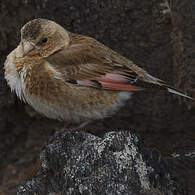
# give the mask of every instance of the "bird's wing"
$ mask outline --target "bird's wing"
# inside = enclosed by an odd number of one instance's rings
[[[62,50],[55,53],[47,58],[47,61],[55,68],[60,71],[64,75],[65,81],[75,84],[93,87],[109,90],[139,90],[143,88],[156,86],[160,89],[162,81],[150,75],[145,71],[141,68],[137,66],[131,61],[121,56],[109,48],[100,43],[94,39],[86,36],[72,34],[72,39],[70,44],[68,48]]]

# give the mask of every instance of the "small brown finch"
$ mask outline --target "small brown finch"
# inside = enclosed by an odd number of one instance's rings
[[[4,66],[5,70],[5,78],[12,91],[15,91],[18,97],[32,106],[35,110],[49,118],[80,123],[97,119],[101,119],[113,115],[130,97],[132,92],[139,91],[144,89],[151,88],[163,90],[192,99],[184,94],[180,91],[168,85],[161,80],[150,75],[144,70],[136,65],[131,61],[120,55],[91,37],[75,34],[66,30],[61,26],[52,21],[44,19],[34,19],[23,26],[21,30],[21,41],[17,48],[12,51],[8,56]]]

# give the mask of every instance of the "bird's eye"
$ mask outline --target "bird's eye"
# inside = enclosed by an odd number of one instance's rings
[[[48,40],[48,38],[44,38],[43,40],[42,38],[42,43],[46,43]]]

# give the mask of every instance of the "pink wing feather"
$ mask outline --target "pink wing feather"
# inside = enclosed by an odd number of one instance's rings
[[[125,76],[118,73],[108,73],[104,75],[99,77],[93,78],[92,78],[89,80],[78,80],[77,82],[79,85],[95,87],[110,90],[127,91],[133,91],[142,90],[142,89],[133,85],[131,85],[129,80],[128,77]]]

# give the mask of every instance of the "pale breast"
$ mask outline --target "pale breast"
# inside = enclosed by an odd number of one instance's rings
[[[16,53],[16,49],[14,50],[8,55],[4,65],[5,73],[5,78],[7,82],[11,89],[11,91],[14,91],[18,97],[22,100],[24,100],[23,87],[20,75],[19,74],[16,69],[16,67],[14,63],[15,53]]]

